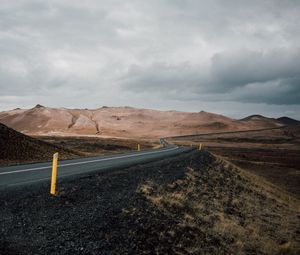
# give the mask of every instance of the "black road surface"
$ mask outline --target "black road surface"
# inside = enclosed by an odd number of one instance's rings
[[[76,178],[77,175],[81,175],[87,173],[102,171],[118,168],[128,167],[137,164],[144,163],[180,154],[191,150],[191,148],[174,146],[166,144],[162,138],[161,142],[165,147],[159,149],[137,152],[132,152],[123,154],[93,157],[78,159],[59,161],[58,168],[58,181],[62,178]],[[25,185],[30,185],[34,183],[45,181],[50,181],[51,175],[52,162],[47,162],[45,163],[40,163],[2,167],[0,169],[0,189],[16,186]]]

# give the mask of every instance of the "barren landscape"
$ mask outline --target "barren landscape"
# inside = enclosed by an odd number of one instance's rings
[[[116,138],[103,138],[99,137],[79,136],[75,137],[69,136],[65,137],[61,136],[55,137],[41,136],[37,136],[36,138],[43,141],[75,151],[79,152],[86,156],[92,156],[109,154],[116,153],[120,153],[130,151],[136,151],[139,144],[141,150],[145,150],[159,147],[159,139],[134,139],[122,138],[124,139]]]
[[[0,210],[1,215],[0,226],[0,253],[6,254],[152,254],[298,254],[300,250],[299,229],[299,214],[298,201],[257,178],[205,152],[194,151],[177,157],[125,169],[88,176],[66,183],[60,183],[57,197],[50,197],[47,193],[50,184],[46,183],[29,188],[1,191],[0,198],[1,203]]]
[[[0,147],[5,149],[0,150],[0,166],[29,163],[51,161],[54,153],[59,152],[59,159],[70,159],[102,155],[119,153],[138,150],[137,149],[138,144],[142,150],[150,149],[159,147],[159,140],[148,140],[124,139],[93,137],[84,136],[72,137],[71,136],[65,137],[60,136],[56,137],[41,136],[37,137],[31,137],[18,132],[0,123]]]
[[[41,105],[37,105],[31,109],[17,109],[9,111],[0,112],[0,122],[18,131],[29,135],[44,136],[81,136],[104,137],[111,137],[116,138],[120,137],[131,138],[159,138],[169,136],[173,136],[203,133],[269,128],[279,127],[285,125],[283,121],[279,119],[267,118],[262,116],[256,115],[240,120],[232,119],[228,117],[203,111],[197,112],[161,111],[146,109],[139,109],[131,107],[103,107],[96,109],[78,109],[56,108],[45,107]]]
[[[82,153],[56,145],[39,140],[20,133],[0,123],[0,166],[7,165],[33,162],[46,161],[51,160],[54,153],[58,151],[61,159],[66,159],[79,157],[84,155]]]
[[[199,146],[200,142],[204,148],[215,154],[223,157],[241,168],[258,175],[299,197],[300,193],[299,187],[300,179],[300,124],[288,126],[276,129],[245,132],[236,132],[219,134],[201,135],[169,138],[168,140],[177,144],[181,144]]]
[[[0,151],[0,164],[5,165],[49,161],[53,153],[58,151],[61,159],[78,158],[136,151],[138,143],[144,151],[160,147],[158,135],[166,134],[168,143],[192,147],[193,151],[171,158],[123,169],[115,168],[110,171],[93,174],[85,174],[69,180],[63,179],[58,181],[57,195],[53,197],[48,196],[49,182],[45,181],[24,187],[1,189],[0,253],[7,254],[71,254],[198,254],[297,254],[300,250],[299,231],[298,227],[300,218],[299,203],[300,195],[299,185],[300,179],[300,126],[297,121],[289,118],[271,119],[256,114],[241,120],[231,120],[223,116],[203,112],[195,113],[161,112],[129,108],[103,108],[105,113],[122,115],[126,123],[118,125],[103,121],[97,127],[103,131],[93,134],[84,121],[79,128],[59,126],[64,119],[56,117],[67,110],[51,109],[39,106],[29,110],[16,110],[0,114],[6,123],[19,128],[24,134],[1,124],[1,146],[8,149]],[[135,118],[140,119],[141,131],[129,137],[136,124]],[[164,124],[172,127],[163,129],[161,119],[169,119]],[[43,122],[45,112],[52,113]],[[113,133],[104,132],[109,129],[114,125]],[[26,125],[35,132],[27,132]],[[169,122],[179,123],[175,128]],[[185,135],[171,137],[172,133]],[[124,118],[124,109],[128,116]],[[193,122],[189,129],[185,127]],[[226,127],[220,123],[227,122]],[[36,135],[31,137],[25,133]],[[198,150],[201,143],[202,151]],[[125,131],[119,132],[122,127]]]
[[[64,0],[0,0],[0,255],[178,255],[300,255],[300,0],[225,0],[159,0],[155,1],[123,0]]]

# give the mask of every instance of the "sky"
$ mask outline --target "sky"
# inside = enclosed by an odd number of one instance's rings
[[[193,111],[197,112],[202,110],[226,115],[235,118],[241,118],[251,114],[261,114],[271,117],[289,116],[300,120],[300,0],[212,0],[208,1],[196,0],[85,0],[0,0],[0,111],[16,108],[30,108],[37,104],[53,107],[84,108],[97,108],[103,106],[128,106],[166,110]]]

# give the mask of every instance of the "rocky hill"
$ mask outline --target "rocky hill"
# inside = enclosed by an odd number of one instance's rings
[[[52,156],[55,152],[59,152],[59,157],[62,159],[70,158],[78,156],[77,153],[70,150],[67,150],[55,145],[45,142],[39,140],[20,133],[0,123],[0,164],[6,164],[22,162],[45,161],[51,160]]]
[[[73,136],[82,135],[110,137],[122,137],[151,138],[213,132],[232,131],[276,127],[284,125],[275,119],[262,117],[259,118],[249,117],[242,120],[235,120],[222,115],[205,112],[197,112],[162,111],[146,109],[140,109],[129,107],[103,107],[95,109],[81,109],[51,108],[40,105],[36,105],[33,109],[15,109],[10,111],[0,112],[0,122],[23,133],[31,135]]]

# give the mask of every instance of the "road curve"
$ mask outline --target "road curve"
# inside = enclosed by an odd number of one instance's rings
[[[166,146],[163,148],[151,150],[106,156],[101,156],[77,159],[59,161],[58,168],[58,180],[66,178],[75,178],[79,175],[95,172],[99,172],[113,169],[126,167],[142,163],[153,161],[186,152],[191,150],[193,148],[185,147],[181,147],[165,144]],[[32,184],[48,180],[50,183],[51,171],[51,162],[46,162],[44,163],[39,163],[20,165],[5,167],[0,167],[0,189],[17,186],[28,186]]]

